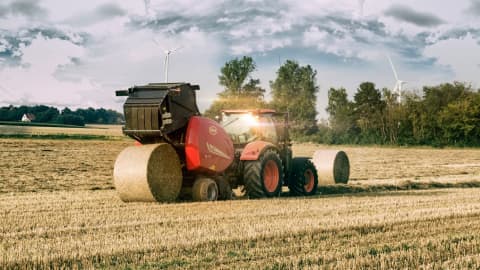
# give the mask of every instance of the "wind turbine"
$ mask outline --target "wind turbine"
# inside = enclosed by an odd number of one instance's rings
[[[150,17],[150,0],[144,0],[145,15],[148,17]]]
[[[168,83],[168,71],[170,54],[171,54],[183,48],[183,46],[179,46],[178,48],[172,49],[164,50],[165,55],[164,66],[164,73],[165,83]],[[158,41],[154,38],[153,41],[158,45],[160,45]]]
[[[168,76],[169,58],[170,54],[171,54],[181,49],[183,47],[181,46],[171,50],[165,50],[165,61],[164,65],[165,69],[165,82],[168,83]]]
[[[361,19],[363,17],[364,9],[365,0],[358,0],[360,11],[359,9],[360,15]]]
[[[396,82],[394,87],[393,92],[397,92],[398,96],[398,103],[401,103],[401,100],[402,88],[404,84],[408,84],[406,83],[408,82],[400,80],[397,74],[396,70],[392,61],[389,55],[387,55],[387,57],[390,63]]]

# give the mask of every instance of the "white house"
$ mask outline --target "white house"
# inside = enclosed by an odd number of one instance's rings
[[[31,122],[32,118],[31,120],[30,117],[26,114],[25,113],[22,117],[21,121],[24,122]]]

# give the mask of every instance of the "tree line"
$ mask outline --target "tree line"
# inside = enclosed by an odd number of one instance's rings
[[[316,139],[325,143],[342,144],[390,144],[394,145],[471,146],[480,146],[480,91],[465,83],[458,82],[446,83],[435,86],[424,86],[421,93],[413,92],[405,92],[399,101],[398,94],[392,92],[388,89],[377,90],[374,83],[365,82],[360,85],[355,94],[352,102],[348,99],[346,90],[342,88],[331,88],[328,93],[328,105],[329,121],[321,126]]]
[[[41,123],[53,123],[70,125],[83,126],[86,124],[118,124],[122,123],[124,119],[122,114],[113,110],[101,108],[99,109],[90,108],[84,109],[80,108],[75,110],[72,110],[67,107],[61,110],[55,107],[42,105],[28,106],[20,106],[18,107],[12,105],[0,108],[0,121],[20,121],[24,114],[28,115],[32,118],[31,121]]]
[[[270,84],[272,98],[270,102],[265,101],[266,90],[260,87],[260,80],[251,77],[256,68],[256,64],[251,57],[246,56],[228,61],[220,70],[219,83],[224,89],[206,112],[205,116],[216,117],[222,109],[242,109],[271,108],[281,112],[288,112],[290,116],[291,132],[294,140],[333,144],[368,144],[454,146],[480,146],[480,91],[465,83],[456,82],[424,87],[421,92],[403,92],[400,100],[397,94],[386,88],[379,90],[372,81],[360,83],[351,101],[345,88],[330,88],[328,92],[328,119],[317,123],[316,96],[319,90],[316,80],[317,72],[309,65],[302,66],[294,60],[287,60],[277,70],[275,79]]]

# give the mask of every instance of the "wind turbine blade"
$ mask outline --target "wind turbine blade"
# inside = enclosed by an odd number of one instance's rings
[[[363,17],[364,9],[365,0],[358,0],[359,4],[360,12],[360,17]]]
[[[387,55],[387,57],[389,61],[393,72],[396,80],[399,81],[397,73],[393,63],[389,55]]]
[[[148,16],[150,15],[150,0],[144,0],[145,15]]]
[[[183,46],[180,46],[172,50],[170,50],[170,54],[171,53],[175,52],[183,48]]]
[[[164,78],[165,82],[168,82],[168,60],[169,54],[167,54],[165,55],[164,66]]]

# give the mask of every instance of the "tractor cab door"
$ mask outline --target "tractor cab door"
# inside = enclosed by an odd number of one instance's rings
[[[272,143],[275,145],[279,144],[278,143],[278,137],[276,125],[274,121],[271,117],[267,116],[259,116],[258,119],[258,125],[254,128],[256,128],[256,135],[257,133],[260,140]]]

